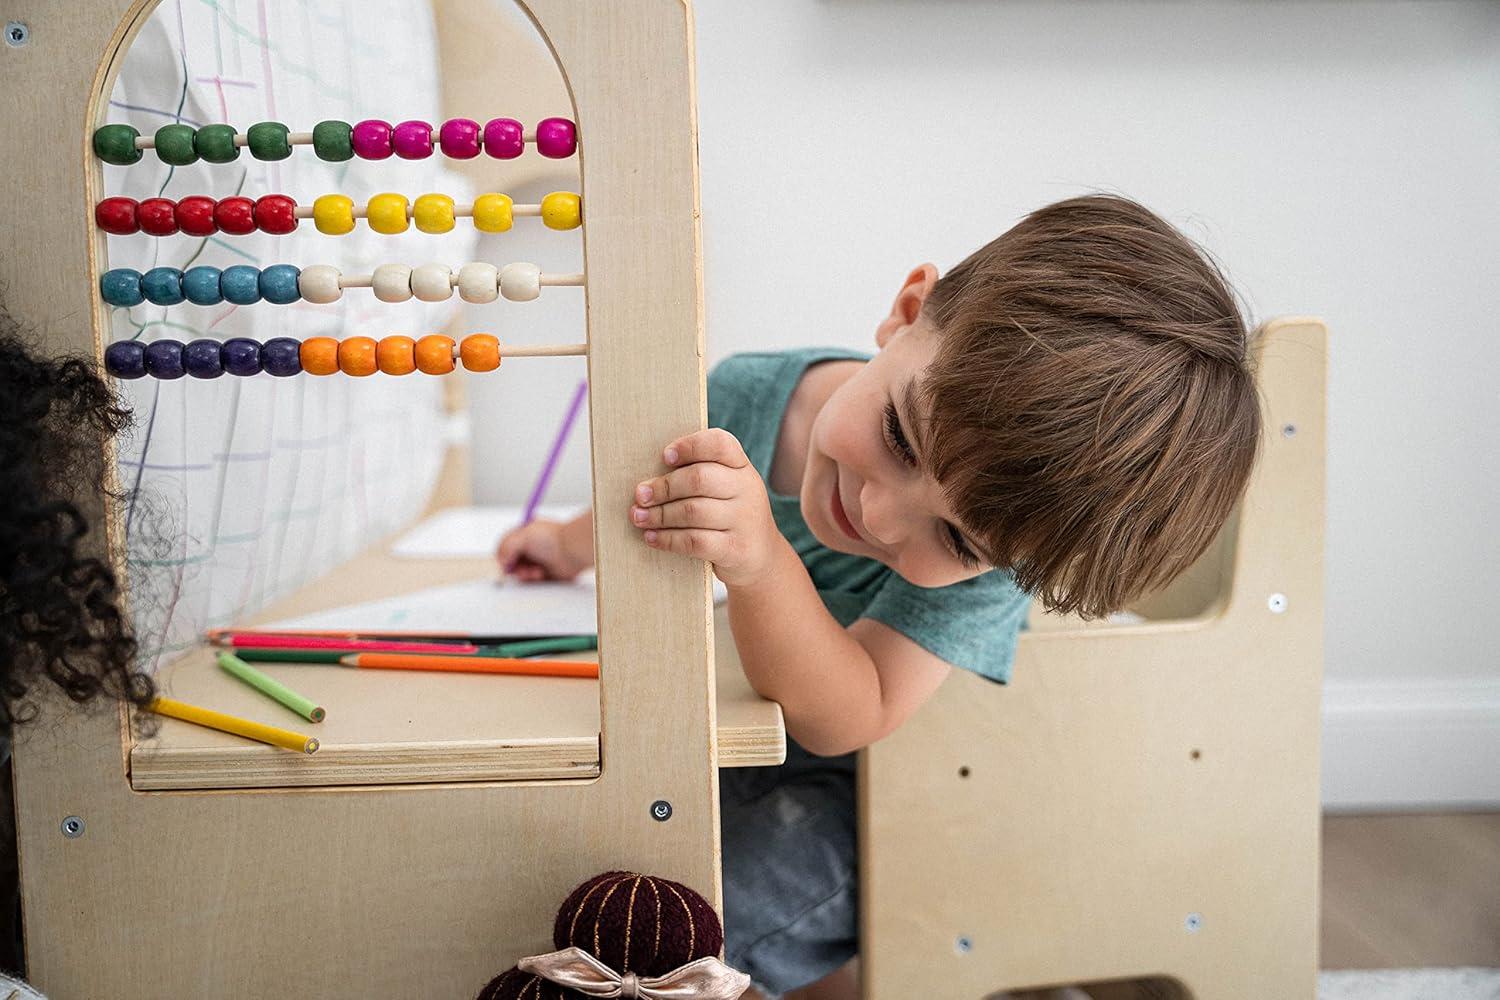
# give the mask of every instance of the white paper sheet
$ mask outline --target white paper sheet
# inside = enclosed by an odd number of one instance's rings
[[[422,521],[398,539],[391,551],[395,557],[416,559],[437,558],[467,558],[487,556],[493,553],[500,537],[520,523],[524,510],[519,506],[476,506],[445,509]],[[537,517],[555,520],[571,519],[581,511],[577,506],[543,504],[538,508]]]

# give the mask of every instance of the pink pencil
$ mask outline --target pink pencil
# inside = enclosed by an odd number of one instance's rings
[[[369,640],[328,637],[281,635],[269,635],[262,633],[226,633],[212,639],[215,645],[243,648],[273,648],[311,650],[340,650],[350,652],[379,652],[475,654],[479,648],[473,644],[408,642],[385,640]]]

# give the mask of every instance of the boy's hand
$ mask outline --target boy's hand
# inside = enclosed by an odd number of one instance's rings
[[[569,534],[569,525],[547,520],[534,520],[505,534],[498,543],[496,554],[503,573],[525,582],[544,580],[571,580],[592,563],[592,552],[586,545],[581,548]]]
[[[766,487],[736,438],[724,429],[712,428],[675,440],[664,449],[663,461],[674,468],[665,475],[639,482],[630,512],[631,524],[644,531],[644,541],[653,547],[710,561],[716,576],[728,586],[754,585],[769,576],[778,544],[785,544],[772,518]]]

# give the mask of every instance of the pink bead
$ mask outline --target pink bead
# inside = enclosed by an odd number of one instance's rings
[[[375,160],[389,158],[392,152],[392,130],[389,123],[379,120],[365,120],[353,125],[351,137],[354,153],[362,159]]]
[[[553,117],[545,119],[538,124],[536,133],[537,150],[545,157],[559,159],[571,156],[576,151],[576,128],[571,120]]]
[[[456,159],[467,159],[476,157],[480,151],[480,126],[475,120],[457,118],[446,121],[440,128],[440,147],[445,156]]]
[[[512,119],[499,118],[490,120],[485,126],[483,140],[484,150],[492,157],[502,159],[511,159],[521,156],[524,151],[524,130],[521,122]]]
[[[404,159],[421,159],[429,157],[433,153],[432,127],[429,123],[421,121],[406,121],[395,126],[392,138],[392,148],[397,156]]]

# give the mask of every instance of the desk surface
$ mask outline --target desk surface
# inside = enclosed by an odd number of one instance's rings
[[[198,647],[161,668],[157,676],[163,695],[318,737],[320,749],[313,755],[290,752],[164,717],[151,740],[137,739],[130,754],[131,784],[138,790],[199,789],[573,779],[599,775],[599,682],[592,680],[361,670],[327,665],[255,664],[259,668],[326,708],[323,723],[309,723],[218,669],[210,647]],[[363,554],[266,609],[248,625],[484,576],[495,571],[490,559],[405,560],[392,557],[384,544]],[[781,707],[758,696],[745,680],[722,605],[715,613],[720,766],[753,766],[779,763],[786,754]],[[590,651],[570,658],[595,659]]]

